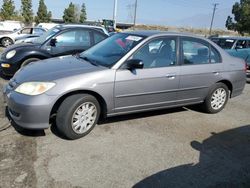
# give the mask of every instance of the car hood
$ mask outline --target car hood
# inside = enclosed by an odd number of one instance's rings
[[[102,70],[107,68],[99,66],[92,65],[92,64],[82,59],[78,58],[74,56],[63,56],[61,57],[53,58],[32,63],[20,69],[15,75],[13,79],[18,83],[21,83],[29,81],[54,81],[58,79],[73,76],[75,76],[79,74],[90,73],[90,72]]]
[[[14,44],[8,47],[8,49],[7,47],[5,51],[8,52],[6,51],[16,50],[18,48],[38,48],[42,45],[40,44],[27,43],[24,43],[20,44]]]

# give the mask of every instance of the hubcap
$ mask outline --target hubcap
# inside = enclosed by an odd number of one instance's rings
[[[4,46],[8,46],[12,44],[13,43],[9,40],[11,39],[4,39],[3,44]]]
[[[211,107],[215,110],[217,110],[221,108],[225,104],[227,95],[226,90],[223,88],[220,88],[216,89],[212,95],[211,102]]]
[[[86,132],[93,126],[96,119],[97,114],[97,110],[95,105],[93,103],[89,102],[85,102],[78,107],[73,114],[72,118],[72,122],[71,123],[73,129],[75,133],[80,134],[82,134]]]

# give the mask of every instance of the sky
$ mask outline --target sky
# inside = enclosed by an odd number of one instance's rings
[[[209,28],[211,20],[213,9],[213,3],[219,3],[218,7],[216,11],[214,23],[214,28],[225,28],[225,22],[228,15],[231,15],[232,6],[238,0],[138,0],[137,17],[136,23],[147,24],[161,25],[174,26],[184,27],[205,28]],[[68,6],[70,2],[80,5],[84,2],[86,6],[88,20],[92,20],[113,19],[113,12],[114,0],[45,0],[48,10],[52,11],[53,18],[61,18],[63,14],[64,9]],[[134,8],[135,0],[118,0],[117,19],[118,22],[133,22]],[[33,11],[36,15],[39,0],[32,0],[33,6]],[[21,0],[14,0],[16,8],[20,10]],[[2,0],[0,0],[0,7],[2,3]]]

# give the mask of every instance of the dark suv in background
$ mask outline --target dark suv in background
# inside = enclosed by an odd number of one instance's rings
[[[25,43],[9,46],[1,55],[0,62],[3,74],[6,75],[12,76],[19,68],[28,64],[31,62],[49,58],[59,56],[74,54],[76,54],[84,51],[108,37],[109,36],[98,27],[93,26],[77,25],[60,25],[51,29],[41,36],[32,41],[32,43]]]
[[[226,49],[237,49],[250,48],[250,38],[246,37],[210,37],[210,41],[211,40],[220,46],[221,48]]]

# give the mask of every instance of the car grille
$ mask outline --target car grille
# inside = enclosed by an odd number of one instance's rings
[[[18,84],[15,79],[11,79],[8,84],[8,89],[12,90],[16,88],[18,85]]]

